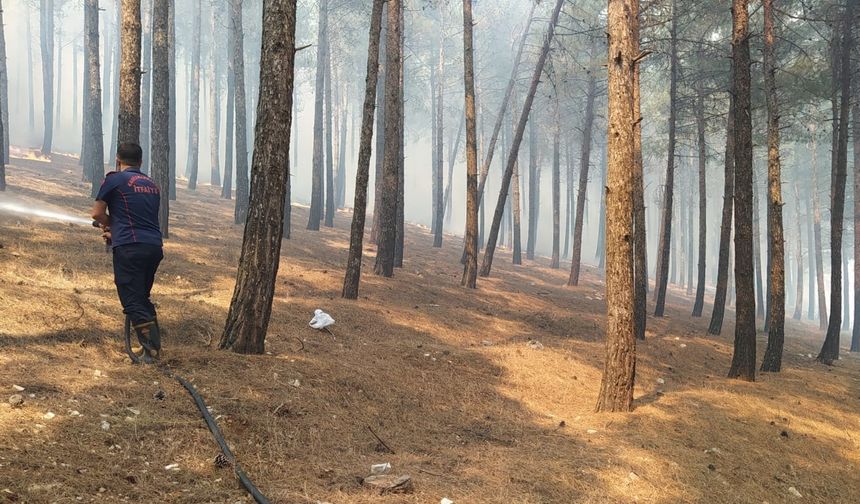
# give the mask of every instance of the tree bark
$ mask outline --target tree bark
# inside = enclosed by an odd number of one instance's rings
[[[376,147],[374,191],[374,207],[370,241],[373,245],[378,243],[381,209],[382,193],[383,166],[385,147],[385,90],[388,73],[386,69],[387,21],[387,4],[383,11],[383,20],[381,34],[379,70],[380,82],[377,87],[376,140]]]
[[[140,0],[121,0],[122,16],[121,49],[121,62],[119,80],[120,85],[117,139],[119,144],[130,142],[140,144],[140,119],[141,43],[141,21]]]
[[[192,30],[191,71],[191,86],[189,120],[189,141],[187,154],[186,169],[189,173],[188,190],[196,190],[199,167],[200,92],[201,50],[202,0],[194,0]]]
[[[564,0],[558,0],[553,11],[531,82],[529,91],[526,97],[511,147],[508,162],[503,176],[499,195],[480,273],[484,277],[489,276],[498,238],[502,215],[509,190],[514,167],[522,141],[526,125],[545,64],[556,26]]]
[[[43,85],[43,141],[41,151],[42,156],[50,156],[52,152],[53,130],[53,93],[54,71],[53,65],[54,45],[54,0],[40,0],[40,32]]]
[[[386,65],[387,78],[385,85],[385,130],[386,139],[383,163],[382,198],[380,205],[380,223],[377,255],[374,270],[375,274],[386,277],[393,276],[395,259],[397,202],[399,185],[399,168],[400,148],[398,140],[400,134],[399,128],[402,105],[400,98],[400,83],[398,77],[402,61],[401,32],[402,28],[401,19],[402,0],[389,0],[387,18]]]
[[[560,131],[561,127],[558,106],[558,97],[556,97],[555,110],[555,128],[553,142],[552,194],[553,216],[553,237],[551,263],[550,267],[557,270],[560,266]]]
[[[731,242],[733,219],[734,193],[734,186],[735,172],[734,168],[735,134],[735,100],[731,95],[727,123],[726,144],[724,162],[724,193],[720,233],[717,279],[713,309],[708,331],[709,334],[717,335],[721,333],[727,299]]]
[[[452,191],[454,168],[462,139],[465,123],[465,111],[461,116],[460,122],[456,136],[452,138],[452,142],[449,144],[453,147],[449,150],[448,157],[448,169],[447,182],[444,193],[444,208],[445,222],[450,223],[452,211]]]
[[[806,211],[805,218],[807,226],[807,250],[809,290],[808,311],[807,318],[811,321],[815,321],[816,287],[816,265],[814,249],[815,245],[813,227],[813,213],[810,193],[814,193],[814,183],[813,188],[804,198]]]
[[[797,172],[795,172],[795,179],[793,183],[795,198],[795,203],[796,247],[795,252],[797,264],[796,265],[796,276],[795,285],[796,289],[795,306],[795,310],[793,316],[793,320],[801,320],[803,312],[804,282],[803,254],[802,223],[800,209],[800,204],[801,200],[797,180]]]
[[[839,344],[842,321],[842,311],[839,305],[842,297],[842,240],[844,220],[845,186],[847,175],[847,165],[849,109],[851,105],[851,52],[854,43],[853,36],[854,13],[857,0],[848,0],[844,17],[841,38],[839,64],[834,66],[840,68],[839,75],[841,91],[841,101],[838,124],[838,138],[836,162],[832,167],[831,186],[831,307],[826,337],[817,360],[829,366],[839,358]]]
[[[761,368],[762,372],[779,372],[781,368],[784,340],[785,298],[785,261],[783,219],[783,202],[781,190],[782,183],[780,154],[779,105],[777,96],[773,0],[764,0],[764,71],[768,124],[767,130],[768,144],[768,227],[770,279],[768,342]]]
[[[317,37],[317,52],[314,107],[313,146],[311,203],[307,230],[318,231],[323,218],[325,154],[324,149],[324,114],[328,27],[328,0],[320,0],[319,5],[319,23]]]
[[[536,119],[528,123],[529,133],[529,156],[528,179],[528,232],[526,250],[526,258],[529,260],[534,260],[539,216],[540,198],[540,173]]]
[[[140,140],[144,157],[142,167],[143,173],[150,173],[151,157],[151,98],[152,60],[152,16],[153,0],[144,0],[141,5],[142,11],[142,43],[141,122]]]
[[[234,220],[235,224],[243,224],[247,220],[249,208],[249,196],[247,138],[247,103],[245,93],[244,37],[242,15],[242,6],[243,0],[230,0],[232,9],[232,25],[233,67],[235,90],[235,132],[236,136],[235,157],[236,181],[236,202]],[[283,208],[283,197],[279,202]]]
[[[8,68],[6,54],[6,47],[2,5],[0,5],[0,107],[3,111],[0,111],[0,128],[2,128],[2,134],[0,134],[0,139],[3,151],[0,155],[3,161],[8,161],[10,144],[9,113],[8,82]],[[77,71],[75,68],[75,83],[77,83]],[[75,63],[77,60],[77,52],[75,49]],[[74,97],[77,98],[77,90],[75,90]],[[77,111],[77,104],[73,109]],[[75,123],[77,123],[77,116],[75,116]]]
[[[706,167],[707,159],[706,154],[707,146],[705,138],[706,125],[705,118],[704,95],[703,91],[699,85],[697,88],[696,109],[697,140],[698,154],[698,196],[699,200],[698,231],[698,260],[696,296],[692,313],[692,317],[701,317],[703,312],[706,277],[707,222],[707,200],[706,177]]]
[[[512,181],[513,188],[506,204],[506,210],[507,216],[511,222],[511,232],[509,237],[511,241],[512,260],[512,264],[517,265],[522,265],[522,191],[523,185],[519,170],[519,159],[515,160]],[[510,138],[512,129],[516,126],[512,124],[507,127],[506,133],[506,137]],[[516,120],[512,113],[512,122]]]
[[[170,111],[170,77],[169,12],[173,9],[171,0],[153,0],[152,11],[152,145],[151,172],[154,183],[161,188],[159,214],[159,225],[162,230],[168,229],[170,200],[168,188],[170,183],[170,164],[169,153],[171,149],[169,117]]]
[[[828,318],[827,313],[827,301],[825,295],[823,260],[822,247],[821,218],[821,214],[819,198],[819,187],[817,177],[817,140],[815,127],[813,124],[811,128],[812,138],[812,193],[814,221],[813,226],[813,230],[815,251],[814,251],[816,267],[815,268],[816,274],[817,294],[819,310],[819,328],[824,331],[827,327],[826,322]]]
[[[466,199],[466,231],[465,238],[466,262],[461,282],[463,286],[470,288],[476,288],[478,243],[478,182],[477,133],[475,93],[472,0],[463,0],[464,50],[465,111],[466,129],[466,160],[467,168]]]
[[[634,272],[632,240],[633,228],[633,210],[634,174],[636,170],[634,97],[636,56],[634,38],[638,0],[608,0],[608,71],[609,75],[608,94],[609,99],[608,136],[607,204],[607,229],[606,297],[607,305],[606,356],[596,411],[629,411],[632,407],[636,361],[634,325]]]
[[[359,290],[367,200],[368,185],[373,136],[373,128],[376,96],[379,77],[379,60],[382,18],[386,0],[374,0],[370,28],[366,75],[365,96],[362,115],[362,123],[354,200],[349,253],[342,295],[345,299],[357,299]]]
[[[86,90],[87,110],[88,118],[86,122],[88,128],[85,134],[88,143],[86,162],[84,168],[91,182],[90,193],[91,197],[96,197],[104,177],[102,119],[99,56],[99,21],[98,0],[86,0],[84,8],[85,33],[87,49],[86,71],[88,76],[88,85]]]
[[[118,28],[115,30],[111,29],[111,25],[108,21],[109,14],[105,8],[105,16],[103,44],[104,64],[102,74],[102,105],[103,119],[107,122],[102,126],[102,130],[109,131],[113,120],[111,112],[111,96],[112,86],[111,73],[114,66],[113,58],[115,44],[113,40],[118,32]],[[120,8],[118,2],[114,2],[114,13]],[[117,76],[113,76],[113,81],[117,81]],[[112,98],[116,101],[116,95]],[[107,158],[106,161],[111,161]]]
[[[210,5],[210,22],[211,44],[209,51],[209,80],[210,84],[209,103],[210,166],[210,186],[221,187],[220,162],[221,88],[220,74],[218,65],[219,53],[219,29],[220,23],[215,5]]]
[[[675,166],[677,102],[677,96],[679,64],[677,44],[677,2],[673,0],[672,9],[670,64],[670,101],[667,166],[663,197],[663,213],[660,228],[657,264],[656,287],[656,304],[654,313],[655,317],[663,317],[664,313],[667,287],[670,250],[672,239],[673,205]]]
[[[405,44],[405,27],[404,8],[400,8],[400,22],[401,28],[400,41],[401,61],[398,86],[399,92],[398,98],[399,104],[397,149],[398,147],[398,184],[395,222],[396,230],[394,266],[402,269],[405,243],[405,202],[404,198],[405,192],[405,120],[404,113],[405,107],[404,84],[404,70],[405,64],[402,56]]]
[[[260,99],[258,105],[250,199],[250,210],[246,224],[236,284],[220,345],[221,349],[231,349],[239,353],[264,353],[266,335],[270,318],[279,264],[282,239],[284,203],[289,166],[289,138],[291,125],[295,51],[296,1],[288,0],[263,0],[263,25],[260,67]]]
[[[168,200],[176,200],[177,191],[176,184],[176,114],[177,109],[176,88],[176,49],[175,26],[175,7],[173,2],[170,2],[168,9],[168,60],[169,99],[168,108],[169,112],[168,125],[168,141],[169,139],[168,168]],[[161,229],[163,238],[169,238],[169,228],[167,227],[169,220],[165,218]]]
[[[753,182],[751,108],[751,91],[748,0],[733,0],[733,34],[732,45],[733,67],[733,83],[735,102],[735,221],[735,286],[737,298],[733,362],[727,376],[748,381],[755,381],[756,357],[755,293],[753,282],[752,204]]]
[[[576,200],[576,212],[573,242],[571,271],[568,282],[569,287],[578,285],[581,267],[582,238],[584,223],[584,212],[587,195],[588,176],[590,165],[590,158],[594,117],[594,104],[596,96],[596,77],[592,71],[588,79],[586,101],[586,107],[583,119],[579,182]]]
[[[436,163],[435,174],[436,178],[435,193],[436,206],[433,218],[434,237],[433,248],[442,248],[443,239],[444,205],[443,187],[444,187],[443,173],[444,151],[444,97],[443,93],[444,85],[444,40],[443,31],[440,26],[439,56],[438,61],[436,97]],[[441,16],[442,19],[444,23],[444,16]]]
[[[28,109],[29,129],[32,133],[35,129],[35,104],[33,74],[34,65],[33,63],[32,48],[33,44],[30,13],[30,8],[27,9],[26,32],[27,62],[28,84]]]
[[[324,88],[325,110],[325,163],[325,203],[324,222],[326,227],[333,227],[336,208],[334,197],[334,162],[333,157],[334,131],[332,126],[334,114],[332,108],[332,74],[329,35],[326,31],[325,52],[325,83]]]
[[[235,137],[235,78],[234,61],[232,56],[235,52],[232,35],[227,37],[227,51],[226,55],[227,69],[226,112],[225,137],[225,162],[221,197],[225,199],[232,199],[233,185],[233,174]],[[227,22],[232,26],[232,20]],[[233,0],[225,0],[229,3]]]
[[[854,196],[854,304],[854,325],[852,331],[851,352],[860,352],[860,297],[857,293],[860,282],[860,196],[860,149],[860,78],[853,81],[854,95],[854,104],[852,109],[853,127],[853,136],[854,168],[853,172]]]

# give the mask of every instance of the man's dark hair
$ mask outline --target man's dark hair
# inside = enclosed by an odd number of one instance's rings
[[[142,149],[139,144],[128,142],[130,143],[123,143],[118,146],[117,153],[117,159],[124,164],[130,166],[142,166],[143,154]]]

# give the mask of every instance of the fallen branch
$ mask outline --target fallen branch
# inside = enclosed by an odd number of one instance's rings
[[[368,429],[371,433],[377,440],[389,453],[393,455],[395,454],[394,450],[390,448],[391,447],[377,435],[372,428],[368,425],[367,427]]]

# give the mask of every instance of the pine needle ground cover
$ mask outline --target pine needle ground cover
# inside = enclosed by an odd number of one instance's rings
[[[567,270],[549,270],[546,257],[527,268],[511,266],[507,250],[498,253],[494,275],[473,292],[459,287],[461,239],[450,235],[443,250],[431,249],[433,237],[420,227],[409,227],[405,268],[389,280],[365,275],[358,302],[340,299],[350,214],[338,213],[335,228],[311,234],[296,225],[292,241],[285,241],[266,355],[251,357],[215,350],[232,292],[242,228],[230,225],[233,205],[205,186],[195,193],[182,190],[172,208],[172,234],[153,294],[166,330],[164,362],[194,382],[212,410],[245,470],[272,502],[429,503],[447,497],[459,503],[773,503],[794,501],[790,488],[803,495],[803,502],[854,503],[860,492],[860,360],[848,353],[831,369],[813,360],[822,336],[815,326],[788,321],[784,371],[748,384],[724,378],[731,356],[732,312],[720,337],[706,337],[707,319],[690,319],[684,292],[669,290],[666,319],[650,320],[646,342],[639,343],[635,411],[628,415],[593,414],[603,358],[604,291],[597,271],[586,267],[579,287],[565,287]],[[216,447],[185,390],[151,368],[129,366],[120,346],[121,315],[107,255],[91,228],[0,215],[0,502],[250,502],[227,469],[215,467]],[[55,155],[53,164],[16,150],[8,174],[9,196],[22,203],[51,202],[57,210],[85,215],[89,202],[76,159]],[[386,462],[414,479],[414,494],[381,497],[358,485],[373,464]],[[316,308],[323,308],[338,320],[330,335],[306,327]],[[371,272],[373,247],[366,245],[364,272]],[[293,218],[304,223],[308,210],[296,205]],[[6,400],[17,393],[25,402],[14,408]],[[395,452],[388,454],[371,430]]]

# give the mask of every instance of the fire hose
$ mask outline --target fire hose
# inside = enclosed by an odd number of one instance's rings
[[[155,368],[164,375],[179,382],[192,398],[207,426],[221,450],[221,454],[229,465],[233,468],[234,473],[244,488],[254,499],[257,504],[269,504],[270,502],[259,490],[248,477],[237,462],[235,456],[230,449],[218,425],[208,409],[202,397],[193,385],[183,377],[173,372],[167,367],[156,362]],[[126,347],[130,349],[130,320],[126,318],[124,332]]]

